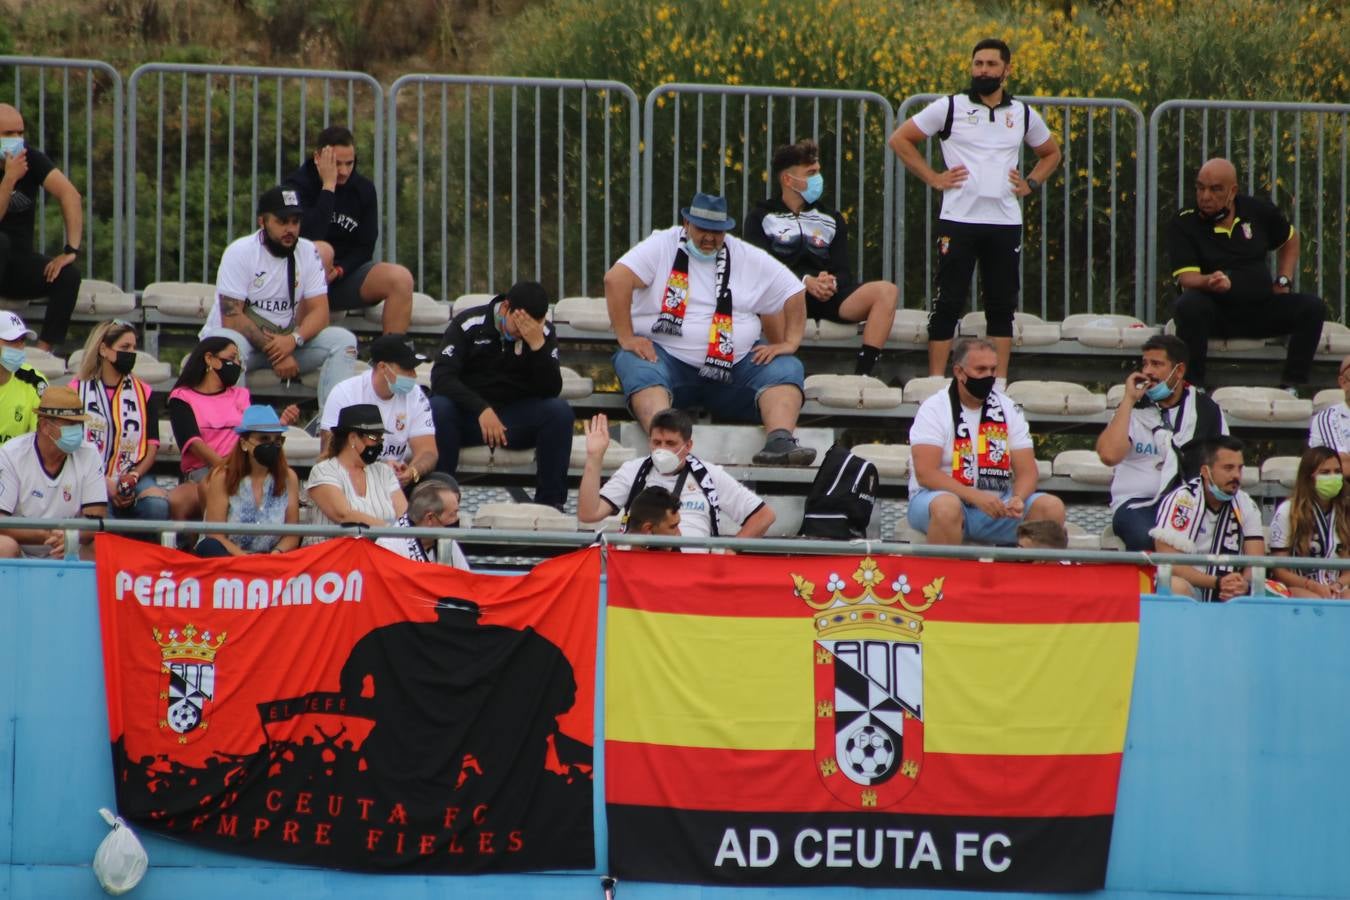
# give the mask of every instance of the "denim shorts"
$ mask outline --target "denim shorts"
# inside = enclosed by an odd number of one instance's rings
[[[1006,517],[992,518],[976,507],[963,503],[963,540],[968,542],[1000,546],[1016,546],[1017,540],[1016,535],[1017,527],[1029,512],[1033,504],[1044,492],[1035,492],[1024,501],[1022,520]],[[929,507],[937,496],[952,493],[947,491],[921,489],[909,498],[907,517],[910,527],[927,535],[929,525]]]
[[[758,397],[767,388],[788,384],[802,391],[804,383],[804,368],[797,356],[781,355],[763,365],[756,364],[748,353],[732,367],[732,383],[726,384],[699,377],[699,369],[676,358],[654,342],[657,362],[648,362],[631,351],[620,350],[613,356],[613,364],[627,400],[645,388],[663,387],[671,397],[671,405],[677,408],[702,407],[715,415],[751,422],[759,422]]]

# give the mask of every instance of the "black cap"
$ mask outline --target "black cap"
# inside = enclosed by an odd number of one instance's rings
[[[522,309],[533,318],[537,320],[543,320],[546,316],[549,304],[549,298],[544,288],[540,283],[531,281],[522,281],[513,285],[503,296],[510,304],[513,309]]]
[[[378,407],[373,404],[353,404],[342,408],[339,413],[337,422],[334,430],[343,431],[377,432],[382,433],[386,430]]]
[[[421,363],[427,362],[428,358],[417,353],[408,334],[386,334],[376,338],[369,344],[369,356],[371,363],[388,362],[406,370],[414,370]]]
[[[279,217],[304,214],[298,191],[291,188],[284,188],[279,185],[269,189],[259,198],[257,211],[259,216],[269,213]]]

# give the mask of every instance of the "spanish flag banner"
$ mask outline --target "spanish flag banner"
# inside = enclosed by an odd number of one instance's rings
[[[366,540],[340,538],[284,554],[208,559],[102,533],[95,541],[111,745],[119,813],[140,827],[216,849],[300,864],[359,870],[464,873],[591,868],[594,864],[592,768],[595,640],[600,558],[595,548],[555,558],[518,577],[481,575],[403,558]]]
[[[1136,652],[1141,576],[1137,567],[1004,564],[891,557],[743,557],[632,551],[609,556],[606,676],[606,785],[612,870],[622,878],[705,884],[894,886],[1039,891],[1090,891],[1104,884]]]

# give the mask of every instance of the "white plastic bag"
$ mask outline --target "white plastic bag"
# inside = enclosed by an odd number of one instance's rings
[[[145,875],[148,865],[147,853],[131,828],[121,819],[105,808],[100,808],[98,812],[113,830],[106,836],[97,849],[93,862],[93,871],[104,890],[110,895],[121,895],[135,888]]]

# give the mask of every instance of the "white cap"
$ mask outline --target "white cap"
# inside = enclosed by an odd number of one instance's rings
[[[30,339],[36,339],[37,335],[33,330],[29,329],[21,318],[15,313],[3,310],[0,314],[0,340],[13,341],[23,338]]]

